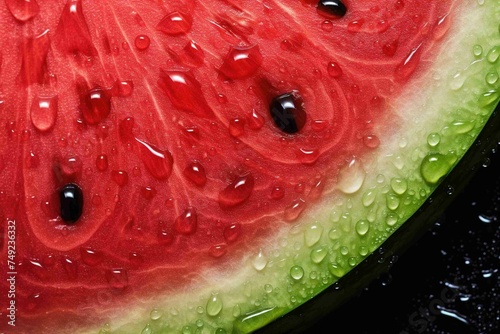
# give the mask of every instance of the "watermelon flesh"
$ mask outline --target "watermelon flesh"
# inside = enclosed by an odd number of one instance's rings
[[[13,297],[2,301],[2,312],[15,302],[14,325],[2,320],[0,328],[22,333],[151,332],[251,332],[308,300],[346,274],[372,252],[417,210],[473,143],[499,100],[500,9],[496,0],[467,3],[459,1],[344,1],[347,10],[344,16],[317,9],[317,1],[180,1],[158,2],[134,1],[7,1],[1,6],[0,119],[4,127],[0,136],[0,255],[2,291],[14,291]],[[278,126],[269,110],[274,98],[291,93],[305,116],[298,131],[289,134]],[[75,223],[62,220],[59,193],[67,184],[77,184],[83,195],[83,211]]]

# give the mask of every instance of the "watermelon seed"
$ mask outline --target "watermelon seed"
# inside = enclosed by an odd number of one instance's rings
[[[328,17],[339,18],[343,17],[347,12],[347,9],[343,2],[339,0],[320,0],[317,5],[317,9],[319,13],[323,15]]]
[[[306,115],[303,104],[303,100],[298,91],[292,91],[292,92],[283,94],[276,97],[272,100],[269,108],[272,119],[277,127],[284,132],[291,134],[299,132],[304,126],[306,122]]]
[[[81,189],[77,184],[71,183],[66,185],[59,191],[60,206],[60,210],[61,218],[64,222],[69,223],[74,223],[80,218],[82,214],[84,201],[83,200],[83,194]]]

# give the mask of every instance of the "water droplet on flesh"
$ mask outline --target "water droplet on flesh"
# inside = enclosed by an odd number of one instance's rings
[[[58,99],[57,95],[55,96],[40,96],[33,99],[32,104],[30,110],[30,115],[31,121],[33,125],[38,131],[43,132],[47,132],[51,130],[55,125],[58,111]]]
[[[240,79],[248,77],[254,74],[258,70],[262,63],[262,57],[258,45],[253,45],[248,47],[237,46],[233,46],[226,56],[222,65],[219,70],[226,78],[233,79]]]
[[[174,227],[177,233],[185,235],[190,235],[195,233],[197,229],[198,225],[197,215],[196,211],[193,207],[189,207],[175,220]]]
[[[235,180],[219,193],[218,201],[221,208],[226,209],[232,208],[242,204],[249,198],[253,191],[254,185],[254,177],[250,174],[246,174],[235,179]]]
[[[175,11],[163,17],[156,27],[156,29],[168,35],[178,35],[185,34],[190,31],[192,24],[192,16],[188,15]]]
[[[153,145],[138,139],[135,139],[139,146],[141,159],[149,172],[154,177],[159,180],[165,180],[169,178],[171,174],[173,165],[173,158],[170,151],[160,149]]]

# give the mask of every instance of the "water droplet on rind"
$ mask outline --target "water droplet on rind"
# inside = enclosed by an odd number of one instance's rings
[[[443,177],[447,175],[450,170],[457,159],[454,155],[445,155],[438,153],[431,153],[424,158],[422,162],[420,167],[420,171],[422,176],[426,182],[432,185],[438,184]]]
[[[216,293],[213,293],[209,299],[206,306],[206,311],[208,315],[214,317],[218,315],[222,310],[223,309],[223,305],[221,297]]]
[[[339,171],[337,183],[337,188],[341,191],[347,194],[351,194],[357,192],[362,186],[366,177],[366,173],[361,162],[356,159],[352,159],[344,168]]]
[[[286,312],[284,308],[276,307],[270,307],[266,308],[255,310],[251,312],[247,313],[235,320],[233,332],[236,333],[250,333],[254,332],[262,327],[262,324],[268,323],[284,314]]]

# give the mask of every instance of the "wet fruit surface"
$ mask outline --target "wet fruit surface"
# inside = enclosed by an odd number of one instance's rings
[[[139,7],[112,1],[67,0],[48,4],[34,1],[7,1],[7,10],[0,12],[0,30],[13,32],[0,41],[0,158],[1,220],[18,222],[16,266],[25,268],[18,277],[19,303],[31,306],[19,312],[19,316],[36,319],[41,313],[58,326],[61,301],[82,310],[83,316],[66,315],[77,326],[89,320],[103,321],[91,306],[98,300],[110,308],[139,294],[174,290],[186,284],[185,277],[196,277],[216,259],[224,264],[239,255],[237,250],[272,235],[274,224],[293,224],[327,193],[357,194],[365,182],[366,169],[358,157],[375,152],[384,143],[373,124],[394,117],[387,101],[398,95],[406,82],[419,75],[421,64],[428,62],[439,39],[446,33],[444,20],[454,3],[410,1],[352,3],[300,1],[291,3],[285,12],[278,2],[270,4],[251,1],[215,1],[202,4],[191,0],[150,3]],[[420,170],[428,184],[437,183],[453,164],[454,155],[428,155]],[[387,206],[390,211],[405,205],[399,197],[407,193],[407,185],[400,179],[388,180]],[[214,293],[205,306],[207,316],[216,317],[222,310],[222,297]],[[273,259],[258,250],[251,264],[257,272],[273,266]],[[333,240],[336,232],[313,229],[306,234],[306,242],[312,247],[326,234]],[[356,222],[355,233],[361,238],[372,230],[369,220]],[[484,107],[496,102],[498,93],[493,87],[479,100]],[[288,276],[299,283],[306,275],[302,266],[292,266]],[[320,263],[327,254],[320,247],[312,252],[313,262]],[[342,276],[343,270],[333,263],[328,267],[333,278]],[[81,193],[73,188],[58,198],[56,191],[77,183]],[[497,51],[489,51],[488,61],[496,63]],[[368,193],[365,198],[366,208],[375,200]],[[75,285],[81,287],[81,293],[67,294]],[[428,142],[438,145],[439,138],[431,135]],[[388,225],[396,223],[397,217],[388,215]],[[350,219],[341,215],[336,222]],[[494,82],[494,72],[487,79]]]

